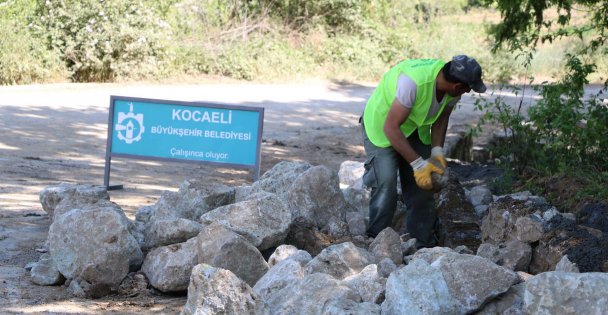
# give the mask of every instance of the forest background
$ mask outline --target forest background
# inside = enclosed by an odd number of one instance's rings
[[[515,108],[498,98],[481,99],[476,106],[486,113],[479,126],[490,124],[501,127],[507,139],[494,149],[497,162],[513,173],[514,182],[506,180],[502,185],[525,186],[539,190],[546,189],[548,183],[572,180],[576,193],[552,192],[568,202],[584,200],[608,200],[608,103],[604,95],[584,95],[584,87],[590,83],[605,85],[608,68],[607,48],[608,2],[593,0],[322,0],[0,0],[0,85],[61,82],[115,82],[132,81],[195,82],[203,78],[224,78],[265,82],[303,81],[313,78],[343,82],[376,82],[390,66],[405,58],[437,58],[446,60],[457,54],[466,54],[474,57],[483,65],[485,81],[497,87],[507,84],[518,84],[510,87],[517,94],[523,85],[533,86],[541,97],[539,102],[529,109]]]

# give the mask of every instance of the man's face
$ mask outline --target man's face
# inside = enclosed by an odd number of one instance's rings
[[[448,95],[452,96],[453,97],[458,97],[462,95],[471,91],[471,89],[467,84],[461,83],[451,83],[451,88],[447,91]]]

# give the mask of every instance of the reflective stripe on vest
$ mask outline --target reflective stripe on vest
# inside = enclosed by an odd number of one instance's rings
[[[363,118],[367,136],[373,144],[379,147],[390,147],[391,145],[383,130],[389,110],[395,98],[398,79],[401,73],[411,78],[417,86],[416,99],[408,118],[400,127],[403,134],[408,138],[417,128],[421,142],[427,145],[431,144],[431,126],[441,114],[447,103],[454,99],[446,93],[437,114],[427,119],[428,114],[434,97],[435,80],[445,63],[444,61],[435,59],[414,59],[400,62],[386,73],[370,97],[366,105]]]

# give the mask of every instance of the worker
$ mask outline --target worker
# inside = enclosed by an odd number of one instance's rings
[[[369,222],[365,233],[372,238],[391,224],[397,205],[397,177],[399,173],[407,210],[406,227],[408,233],[417,240],[416,248],[436,246],[436,241],[433,231],[436,221],[431,177],[432,173],[443,174],[447,165],[443,149],[450,114],[462,95],[472,90],[483,94],[487,88],[482,80],[482,68],[476,60],[465,55],[457,55],[448,62],[436,59],[413,59],[400,62],[386,73],[368,100],[361,120],[364,146],[367,157],[364,164],[365,170],[363,177],[364,184],[371,189],[371,197],[369,205]]]

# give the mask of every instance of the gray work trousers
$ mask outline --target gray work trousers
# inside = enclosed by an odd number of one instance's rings
[[[397,176],[400,176],[402,190],[407,208],[406,227],[408,233],[417,239],[417,247],[431,247],[435,245],[435,238],[433,234],[433,230],[437,219],[434,204],[434,197],[433,192],[419,188],[414,179],[413,170],[407,161],[396,151],[392,147],[384,148],[378,147],[371,143],[367,136],[363,123],[361,122],[364,146],[367,158],[364,164],[365,170],[363,177],[363,181],[366,186],[371,188],[371,197],[369,205],[369,222],[366,233],[370,236],[374,237],[391,224],[397,205]],[[431,146],[423,144],[420,140],[416,130],[412,135],[407,138],[409,143],[416,152],[425,159],[430,156]]]

